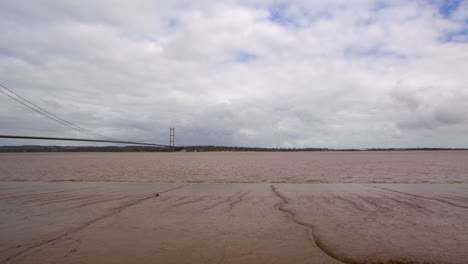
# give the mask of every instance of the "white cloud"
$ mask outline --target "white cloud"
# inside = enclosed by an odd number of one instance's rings
[[[283,4],[267,1],[246,2],[230,1],[214,4],[209,1],[131,1],[78,1],[69,1],[32,3],[28,1],[3,1],[0,5],[0,30],[4,33],[0,41],[0,81],[17,92],[68,120],[95,132],[125,139],[154,138],[161,143],[167,142],[168,127],[176,126],[178,144],[196,145],[201,144],[292,147],[400,147],[427,146],[468,147],[466,114],[468,47],[466,41],[466,0],[448,16],[440,13],[438,5],[433,3],[398,1],[370,1],[294,1]],[[0,94],[0,120],[3,125],[0,134],[16,134],[54,136],[81,136],[67,128],[29,112],[10,99]],[[11,141],[0,141],[0,144],[18,144]]]

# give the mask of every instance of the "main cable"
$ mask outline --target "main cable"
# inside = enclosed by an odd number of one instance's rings
[[[59,123],[66,126],[79,131],[80,132],[85,133],[94,137],[98,137],[93,132],[89,132],[85,130],[78,127],[75,127],[66,123],[66,122],[61,121],[61,120],[48,115],[28,105],[14,97],[8,94],[1,90],[0,91],[0,92],[11,98],[16,101],[34,111],[42,115]]]
[[[1,87],[13,94],[19,98],[25,101],[24,102],[5,92],[0,89],[0,92],[4,94],[14,100],[18,102],[32,110],[40,114],[61,124],[78,131],[85,133],[94,137],[109,139],[115,140],[115,139],[101,135],[97,133],[91,131],[74,124],[54,114],[35,104],[18,94],[13,91],[0,83],[0,87]]]

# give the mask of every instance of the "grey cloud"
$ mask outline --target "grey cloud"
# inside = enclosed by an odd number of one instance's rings
[[[461,90],[451,91],[446,88],[438,86],[426,86],[428,87],[413,89],[410,87],[400,87],[392,91],[392,99],[395,101],[397,109],[401,114],[397,122],[399,127],[403,129],[421,129],[432,130],[441,127],[462,124],[466,125],[468,108],[466,104],[466,97]]]
[[[443,124],[451,125],[463,123],[467,121],[468,106],[466,106],[466,101],[462,104],[460,103],[456,104],[452,104],[454,103],[448,104],[440,105],[434,108],[433,113],[434,119],[439,122]]]
[[[392,90],[391,96],[397,103],[402,105],[411,109],[416,109],[420,105],[420,101],[417,95],[418,94],[413,93],[410,91],[404,89],[398,88],[400,89],[396,89]]]
[[[210,1],[99,1],[38,1],[7,1],[0,2],[0,31],[9,33],[0,39],[0,81],[24,96],[68,120],[98,133],[125,139],[153,139],[165,144],[168,139],[168,127],[176,127],[177,143],[188,145],[210,144],[217,145],[324,147],[381,147],[404,146],[417,141],[422,147],[433,143],[421,134],[437,138],[444,134],[462,135],[467,128],[465,84],[468,80],[465,73],[467,66],[466,43],[443,43],[438,36],[450,29],[463,26],[459,21],[431,15],[438,9],[433,5],[420,5],[399,1],[376,9],[377,1],[365,1],[351,4],[340,1],[299,1],[289,4],[283,14],[297,22],[298,27],[271,20],[270,11],[274,1],[257,1],[246,3],[231,1],[214,4]],[[76,132],[29,112],[8,98],[2,98],[0,108],[1,133],[81,136]],[[255,59],[250,61],[234,60],[241,54],[255,54]],[[365,50],[365,54],[345,55],[348,49]],[[378,49],[389,53],[384,56],[377,53]],[[453,141],[446,140],[447,146],[455,146]]]

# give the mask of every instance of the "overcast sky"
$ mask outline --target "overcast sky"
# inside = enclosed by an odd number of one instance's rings
[[[0,83],[27,99],[68,121],[99,134],[123,140],[148,140],[168,144],[169,127],[176,127],[176,145],[214,145],[237,146],[357,148],[380,147],[468,147],[468,1],[417,0],[363,1],[330,0],[298,1],[166,1],[144,0],[132,1],[60,0],[1,0],[0,8]],[[0,134],[92,138],[42,116],[0,93]],[[50,144],[63,145],[78,145],[70,142],[37,141],[0,139],[0,145]]]

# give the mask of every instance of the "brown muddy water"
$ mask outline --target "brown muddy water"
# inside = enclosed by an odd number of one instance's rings
[[[468,151],[369,151],[367,152],[219,152],[197,153],[30,153],[0,154],[0,181],[83,181],[100,182],[104,181],[119,182],[197,183],[468,183]]]
[[[396,151],[392,152],[301,152],[289,153],[221,152],[199,153],[32,153],[0,154],[0,264],[39,263],[105,264],[148,263],[268,264],[272,263],[311,264],[466,264],[468,259],[468,151]]]

